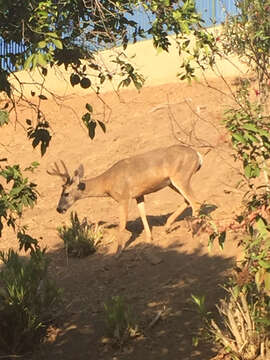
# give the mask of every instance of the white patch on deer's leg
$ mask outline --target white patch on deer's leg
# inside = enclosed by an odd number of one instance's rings
[[[151,232],[147,219],[145,211],[144,198],[142,195],[141,197],[140,197],[136,199],[138,208],[139,209],[139,213],[143,223],[144,228],[146,235],[147,242],[149,242],[152,240],[152,236]]]

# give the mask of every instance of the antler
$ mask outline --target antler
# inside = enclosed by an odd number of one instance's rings
[[[56,176],[60,176],[63,180],[68,182],[71,178],[68,171],[66,166],[64,162],[65,161],[60,160],[61,163],[64,169],[64,171],[63,173],[61,172],[59,167],[57,163],[55,162],[54,164],[55,168],[52,168],[52,171],[47,170],[47,173],[50,175]]]

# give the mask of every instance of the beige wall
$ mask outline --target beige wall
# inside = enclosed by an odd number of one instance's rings
[[[128,57],[135,56],[131,60],[138,72],[142,73],[146,80],[145,86],[155,85],[173,82],[178,82],[177,74],[180,70],[181,59],[178,54],[173,38],[171,38],[172,45],[169,53],[165,52],[159,52],[153,47],[152,40],[141,41],[135,44],[129,45],[126,51]],[[56,67],[52,69],[49,68],[45,83],[45,87],[50,91],[59,95],[63,96],[75,93],[80,94],[87,94],[87,90],[83,89],[78,85],[73,88],[70,84],[69,79],[71,72],[66,72],[64,67]],[[22,82],[31,83],[35,82],[37,85],[24,85],[24,92],[29,95],[31,90],[37,91],[41,88],[37,83],[42,83],[42,78],[38,72],[21,71],[15,74]],[[121,48],[101,52],[98,56],[98,62],[105,67],[113,74],[117,73],[119,70],[116,65],[112,62],[112,58],[117,53],[121,54]],[[222,72],[223,76],[233,76],[239,74],[239,67],[244,68],[236,59],[231,59],[232,61],[219,60],[217,64],[217,70]],[[102,87],[102,91],[110,91],[117,88],[120,78],[116,76],[113,82],[107,81]],[[89,73],[92,84],[94,86],[99,84],[99,80],[94,72]],[[215,73],[210,70],[204,73],[208,77],[216,77]],[[218,28],[212,30],[218,32]],[[236,67],[231,65],[236,63]],[[197,73],[199,77],[202,75]]]

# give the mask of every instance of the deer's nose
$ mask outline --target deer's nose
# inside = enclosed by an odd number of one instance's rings
[[[67,210],[59,207],[56,209],[58,211],[56,212],[63,213]]]

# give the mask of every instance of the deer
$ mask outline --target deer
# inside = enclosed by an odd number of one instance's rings
[[[62,190],[56,210],[63,215],[75,202],[81,199],[92,197],[111,197],[118,203],[119,209],[119,221],[117,241],[117,253],[121,252],[127,244],[123,244],[123,234],[126,229],[129,205],[132,199],[136,200],[139,212],[145,232],[147,242],[152,242],[152,235],[146,215],[145,209],[144,196],[151,193],[158,191],[168,186],[183,197],[185,202],[180,206],[169,216],[165,225],[166,232],[169,232],[170,226],[185,209],[189,205],[192,209],[193,216],[198,215],[200,204],[194,194],[190,184],[192,176],[202,167],[202,158],[201,154],[192,148],[181,144],[157,149],[127,158],[121,160],[117,162],[104,172],[97,176],[92,178],[84,178],[84,165],[80,165],[74,172],[74,175],[71,177],[64,162],[60,161],[64,171],[61,172],[60,168],[55,161],[55,168],[50,171],[48,169],[48,174],[60,176],[64,181]]]

